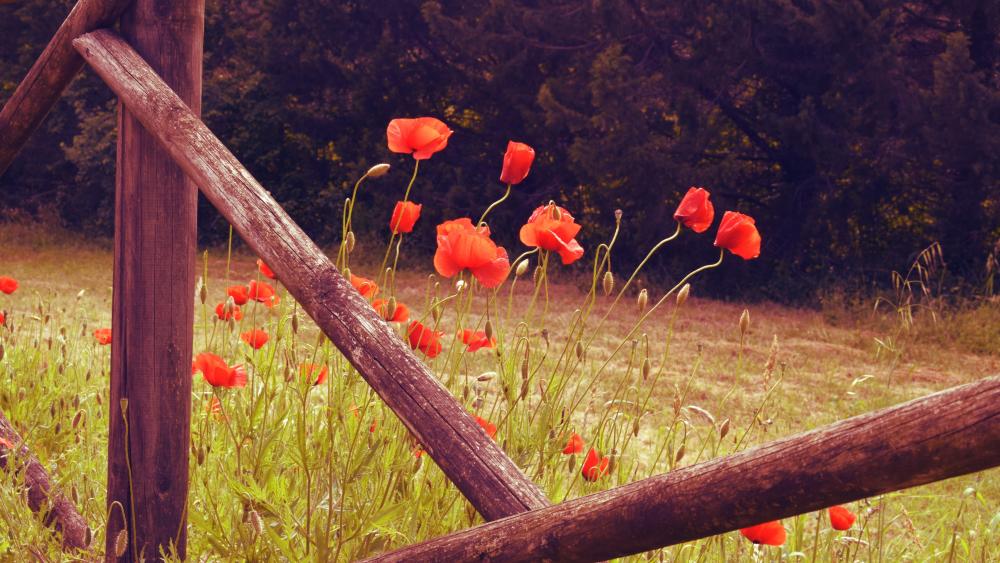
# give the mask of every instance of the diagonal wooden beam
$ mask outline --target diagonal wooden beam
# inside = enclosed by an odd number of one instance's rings
[[[0,176],[4,173],[31,135],[58,100],[62,93],[85,63],[72,46],[72,40],[84,33],[112,25],[129,5],[130,0],[79,0],[0,112]]]
[[[838,504],[1000,466],[1000,378],[994,377],[846,420],[810,432],[775,441],[744,452],[675,471],[529,513],[514,516],[401,549],[369,560],[375,562],[434,561],[595,561],[633,554],[697,539]]]
[[[55,488],[46,470],[35,456],[31,453],[18,433],[7,419],[0,410],[0,469],[22,473],[29,508],[35,512],[45,513],[44,522],[62,533],[62,547],[68,551],[89,548],[91,540],[91,532],[86,522],[77,510],[72,501]]]
[[[159,142],[258,255],[270,266],[297,301],[413,434],[450,479],[487,521],[549,505],[541,490],[527,478],[371,307],[339,272],[326,255],[303,232],[272,197],[129,45],[111,31],[101,30],[84,35],[73,42],[78,50],[123,102],[125,106]]]

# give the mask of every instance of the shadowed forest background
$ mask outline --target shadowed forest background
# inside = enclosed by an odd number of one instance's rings
[[[622,241],[616,248],[616,270],[629,270],[655,242],[673,232],[672,210],[690,185],[708,187],[719,210],[735,209],[755,216],[765,243],[759,261],[728,261],[705,291],[797,300],[832,285],[854,287],[888,283],[890,270],[905,270],[920,250],[940,240],[948,270],[942,284],[960,293],[990,294],[1000,240],[1000,4],[992,0],[905,2],[869,0],[705,1],[379,1],[208,0],[205,50],[204,117],[209,126],[313,238],[328,243],[339,237],[342,206],[356,179],[374,163],[390,162],[394,173],[363,188],[358,204],[369,210],[353,221],[360,243],[383,244],[391,210],[410,174],[412,158],[388,153],[384,128],[392,117],[436,116],[456,130],[447,149],[423,166],[412,197],[424,205],[423,229],[415,229],[408,253],[434,251],[433,225],[445,218],[476,215],[504,191],[497,179],[508,138],[529,143],[539,153],[529,177],[491,217],[498,243],[517,248],[517,229],[536,206],[553,199],[571,210],[584,226],[579,239],[588,250],[611,236],[615,208],[624,210]],[[86,71],[66,93],[22,154],[0,181],[0,220],[33,217],[91,235],[111,236],[113,223],[115,99],[93,74]],[[8,98],[74,3],[70,0],[22,0],[0,6],[0,101]],[[715,259],[714,251],[684,241],[655,259],[651,284]],[[199,222],[203,243],[224,242],[228,226],[203,199]]]

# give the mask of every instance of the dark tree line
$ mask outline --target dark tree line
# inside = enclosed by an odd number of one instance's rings
[[[401,194],[413,161],[387,152],[384,127],[392,117],[433,115],[456,130],[447,149],[424,166],[413,195],[425,208],[410,248],[429,252],[434,246],[432,225],[445,218],[477,214],[504,190],[496,179],[508,138],[533,144],[539,154],[530,176],[490,218],[501,242],[517,249],[516,230],[535,207],[553,198],[575,213],[585,226],[580,239],[590,249],[611,236],[614,209],[624,210],[624,227],[615,267],[625,271],[659,239],[673,232],[672,209],[689,185],[709,187],[718,210],[736,209],[755,216],[765,240],[761,260],[745,264],[733,262],[712,280],[727,291],[765,286],[772,295],[797,296],[829,283],[888,280],[887,270],[904,268],[921,248],[940,240],[951,273],[973,290],[984,282],[986,260],[1000,236],[1000,3],[990,0],[904,2],[883,0],[546,1],[506,0],[336,2],[313,0],[209,0],[206,42],[205,120],[310,234],[329,243],[340,236],[340,211],[355,179],[375,162],[390,161],[395,173],[364,188],[355,224],[360,240],[382,245],[392,204]],[[81,230],[108,233],[112,217],[115,104],[96,77],[79,78],[15,165],[0,181],[0,205],[42,215]],[[67,0],[22,0],[0,7],[0,88],[8,96],[71,6]],[[715,257],[708,241],[687,235],[653,264],[664,280]],[[203,237],[217,241],[227,229],[207,205],[201,218]]]

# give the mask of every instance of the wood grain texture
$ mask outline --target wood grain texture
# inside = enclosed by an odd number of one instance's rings
[[[536,511],[496,521],[389,553],[369,560],[381,562],[424,561],[594,561],[648,551],[826,507],[986,469],[1000,465],[1000,378],[990,378],[773,442],[740,453],[682,469]]]
[[[86,522],[78,512],[73,503],[54,487],[48,474],[36,457],[32,454],[2,411],[0,411],[0,470],[9,470],[22,473],[29,507],[34,512],[45,511],[44,522],[61,533],[63,549],[68,550],[89,548],[91,538],[91,532]]]
[[[172,548],[183,559],[186,547],[186,511],[188,488],[191,396],[197,218],[197,188],[134,115],[128,103],[119,102],[116,184],[114,286],[113,300],[108,489],[108,504],[121,503],[128,523],[129,547],[122,560],[157,560],[161,549],[169,553]],[[204,0],[135,0],[121,17],[122,37],[153,67],[198,116],[201,105]],[[114,543],[124,523],[121,510],[110,510],[105,546],[108,560],[114,560]],[[127,430],[122,416],[121,399],[127,399]]]
[[[257,254],[264,259],[293,296],[426,449],[428,453],[485,519],[492,520],[549,504],[538,487],[525,476],[382,319],[244,167],[127,44],[110,31],[101,30],[79,37],[74,43],[83,56],[140,121],[150,130]]]
[[[85,62],[72,46],[72,40],[82,34],[114,23],[129,4],[129,0],[79,0],[13,94],[0,111],[0,176],[4,173],[30,136],[43,120]]]

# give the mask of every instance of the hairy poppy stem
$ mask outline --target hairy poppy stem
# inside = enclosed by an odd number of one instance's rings
[[[484,221],[489,212],[502,203],[508,198],[512,190],[512,184],[508,183],[504,195],[499,199],[490,204],[476,223],[477,227],[484,225]]]

